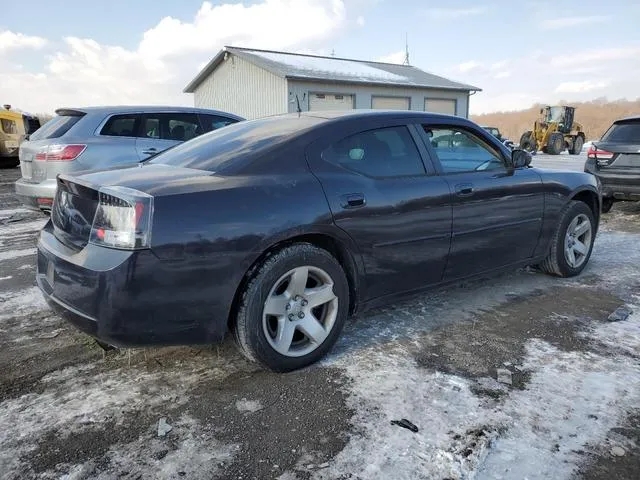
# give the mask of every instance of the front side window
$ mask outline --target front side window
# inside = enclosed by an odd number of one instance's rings
[[[411,135],[407,128],[403,126],[366,131],[356,134],[343,139],[327,147],[322,153],[322,158],[326,161],[340,165],[350,170],[372,177],[387,177],[425,175],[425,170],[420,155]]]
[[[134,114],[130,114],[128,115],[115,115],[110,118],[101,130],[100,134],[108,136],[133,137],[136,136],[137,125],[139,116]]]
[[[219,115],[200,114],[200,118],[205,132],[209,132],[229,125],[237,122],[237,120],[228,117],[218,116]]]
[[[475,134],[456,128],[443,128],[424,126],[424,130],[441,165],[444,173],[455,173],[504,169],[505,165],[500,153]]]
[[[16,122],[14,120],[6,119],[0,119],[0,122],[3,132],[7,134],[18,134]]]

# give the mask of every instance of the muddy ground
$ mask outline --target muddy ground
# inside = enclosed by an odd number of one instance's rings
[[[638,478],[640,462],[640,204],[619,204],[604,220],[589,267],[578,279],[558,280],[527,269],[434,292],[360,316],[350,321],[333,353],[319,365],[286,375],[261,371],[238,355],[231,341],[209,347],[117,350],[106,352],[47,310],[34,283],[34,249],[37,232],[47,219],[21,208],[11,191],[18,169],[0,170],[0,478],[139,479],[172,478],[241,478],[245,479],[494,478]],[[621,305],[629,305],[635,312],[623,322],[607,322],[608,315]],[[420,428],[417,434],[389,423],[406,417]]]

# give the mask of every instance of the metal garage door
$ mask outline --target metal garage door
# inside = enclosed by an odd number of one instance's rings
[[[341,94],[321,94],[311,93],[309,98],[309,110],[350,110],[354,108],[353,95]]]
[[[425,99],[425,111],[452,115],[456,114],[456,99]]]
[[[410,99],[406,97],[394,97],[376,96],[372,96],[372,108],[375,109],[402,110],[409,110],[410,104]]]

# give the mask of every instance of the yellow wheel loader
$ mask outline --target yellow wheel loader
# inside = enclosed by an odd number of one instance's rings
[[[549,154],[556,155],[560,154],[563,150],[568,149],[569,153],[576,155],[580,153],[585,140],[585,135],[582,128],[582,125],[574,121],[575,108],[567,106],[547,106],[540,110],[541,118],[535,122],[533,131],[528,131],[523,134],[520,139],[520,147],[528,151],[533,152],[542,151]]]

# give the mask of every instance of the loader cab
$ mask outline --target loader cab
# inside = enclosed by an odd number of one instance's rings
[[[568,135],[571,132],[573,125],[574,114],[575,108],[566,106],[546,106],[541,112],[543,115],[543,122],[548,125],[553,124],[557,124],[557,131]]]

